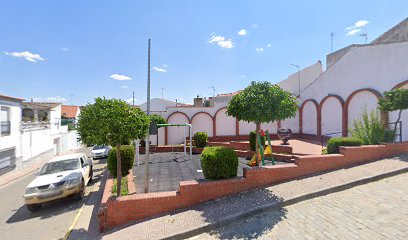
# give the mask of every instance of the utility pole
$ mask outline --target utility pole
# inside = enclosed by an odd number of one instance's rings
[[[300,80],[300,66],[295,64],[289,64],[297,68],[298,82],[298,96],[300,96],[300,87],[301,89],[300,85],[301,87]]]
[[[132,102],[132,106],[134,106],[135,96],[134,90],[133,92]]]
[[[164,88],[162,86],[161,89],[161,98],[164,99],[164,95],[163,92]]]
[[[145,193],[148,193],[149,187],[149,162],[150,142],[149,138],[150,130],[150,126],[149,128],[146,140],[145,141],[145,156],[146,154],[145,161]],[[151,40],[149,37],[148,42],[148,70],[147,89],[147,116],[151,115],[150,114],[150,54]]]
[[[333,52],[333,44],[334,32],[331,32],[330,37],[331,35],[331,52]]]

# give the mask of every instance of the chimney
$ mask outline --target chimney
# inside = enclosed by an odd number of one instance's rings
[[[194,100],[194,107],[203,107],[203,98],[201,98],[197,95],[196,99],[195,97]]]

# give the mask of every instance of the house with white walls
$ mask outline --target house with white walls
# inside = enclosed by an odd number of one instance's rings
[[[320,61],[288,76],[288,78],[277,83],[279,86],[297,96],[299,107],[296,117],[279,122],[262,124],[262,129],[266,129],[275,134],[278,128],[289,128],[300,137],[319,139],[323,136],[347,136],[354,120],[360,117],[364,111],[377,110],[377,102],[384,92],[397,88],[408,88],[408,18],[407,18],[368,44],[354,44],[327,55],[326,60],[326,67],[324,71]],[[247,137],[250,131],[255,129],[255,124],[242,121],[226,115],[226,108],[228,101],[235,93],[220,95],[221,101],[214,101],[210,107],[196,106],[167,106],[162,115],[166,117],[169,123],[191,123],[193,127],[193,132],[206,131],[211,138],[233,138],[237,139]],[[159,143],[176,144],[183,142],[183,128],[171,127],[159,132]],[[402,140],[408,141],[408,111],[404,110],[401,119]],[[386,123],[392,124],[396,119],[396,113],[387,113],[382,112],[381,116]]]
[[[10,166],[15,165],[17,159],[20,155],[21,150],[20,137],[21,108],[22,103],[24,99],[2,95],[0,95],[0,169]]]
[[[61,126],[61,103],[24,102],[24,99],[0,95],[0,119],[1,123],[0,140],[0,170],[6,168],[17,169],[22,169],[27,165],[37,161],[45,161],[51,158],[55,155],[61,154],[73,149],[80,147],[80,144],[77,140],[77,136],[76,132],[68,131],[67,126]]]

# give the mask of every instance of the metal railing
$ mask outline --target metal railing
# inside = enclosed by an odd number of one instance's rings
[[[10,121],[1,121],[0,123],[1,135],[10,135],[11,131],[11,125]]]
[[[393,126],[388,128],[389,130],[393,130],[395,126],[395,124],[398,124],[397,130],[395,135],[394,138],[394,142],[397,137],[399,138],[399,142],[402,142],[402,121],[397,121],[395,122],[387,123],[387,125],[391,125]],[[321,137],[321,143],[322,149],[324,146],[324,138],[326,137],[330,137],[331,135],[340,134],[342,135],[343,132],[332,132],[334,133],[322,134]],[[349,131],[346,131],[346,135],[348,135]]]

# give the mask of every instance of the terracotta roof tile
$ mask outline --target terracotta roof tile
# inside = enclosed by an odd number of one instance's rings
[[[62,105],[61,111],[61,115],[66,118],[76,118],[77,113],[79,109],[79,107],[77,106],[72,106]]]

